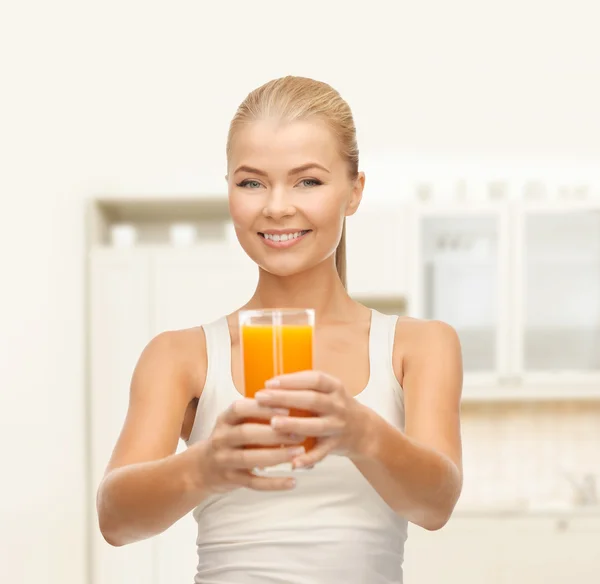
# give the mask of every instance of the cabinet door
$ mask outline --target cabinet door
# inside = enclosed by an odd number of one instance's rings
[[[152,281],[153,297],[153,316],[152,320],[153,334],[168,330],[196,326],[212,321],[237,309],[249,299],[254,291],[257,279],[257,267],[241,251],[206,245],[187,249],[167,249],[158,251],[154,256]],[[156,538],[157,546],[156,566],[158,584],[188,584],[193,580],[197,562],[195,541],[197,533],[196,524],[191,513]],[[185,444],[180,442],[178,451],[185,449]]]
[[[518,368],[527,381],[534,382],[559,383],[585,381],[600,382],[600,207],[556,205],[536,206],[523,204],[517,215],[518,226],[516,251],[518,299],[516,346]]]
[[[502,564],[504,557],[501,550],[503,533],[495,521],[482,519],[452,519],[442,530],[430,532],[413,525],[409,525],[409,535],[405,550],[404,581],[411,584],[438,584],[456,582],[463,584],[500,584],[502,580]]]
[[[358,300],[371,300],[401,298],[406,292],[406,278],[404,214],[397,209],[361,210],[347,219],[346,247],[347,265],[347,281],[349,293]]]
[[[157,251],[154,256],[153,279],[153,330],[154,334],[167,330],[197,326],[214,320],[238,308],[248,300],[255,290],[258,274],[258,270],[254,263],[240,250],[219,246],[206,245],[185,249],[168,249]]]
[[[509,371],[508,352],[509,330],[508,325],[509,291],[508,277],[509,263],[508,210],[506,206],[417,206],[413,213],[415,238],[412,260],[411,294],[409,298],[409,314],[419,318],[441,320],[451,325],[457,330],[462,346],[466,385],[494,384]]]
[[[153,541],[149,540],[118,548],[111,547],[104,541],[97,526],[95,502],[95,492],[101,480],[126,415],[131,375],[141,352],[150,338],[150,263],[148,255],[138,250],[94,249],[90,257],[90,389],[91,459],[92,463],[91,474],[93,490],[89,503],[92,508],[93,584],[147,584],[153,582]]]
[[[586,518],[533,517],[513,521],[512,537],[507,541],[505,575],[504,584],[563,584],[567,582],[575,582],[579,584],[596,584],[600,579],[600,572],[597,561],[598,539],[600,535],[600,518]]]

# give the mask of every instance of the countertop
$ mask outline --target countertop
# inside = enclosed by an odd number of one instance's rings
[[[529,503],[474,505],[466,503],[462,505],[459,502],[453,514],[453,517],[491,518],[510,517],[520,518],[525,517],[556,517],[565,518],[572,517],[576,518],[583,517],[596,517],[600,518],[600,505],[578,506],[574,506],[566,504],[539,504]]]

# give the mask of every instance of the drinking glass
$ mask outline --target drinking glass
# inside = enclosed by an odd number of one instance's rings
[[[239,321],[244,390],[245,397],[253,398],[257,392],[265,388],[266,381],[278,375],[313,369],[313,357],[315,313],[313,309],[261,309],[259,310],[244,310],[239,313]],[[254,469],[258,472],[292,471],[291,463],[265,469]],[[290,416],[308,417],[314,415],[309,412],[297,409],[290,409]],[[302,444],[307,452],[315,446],[316,439],[308,436]],[[265,420],[252,420],[259,423],[270,423]]]

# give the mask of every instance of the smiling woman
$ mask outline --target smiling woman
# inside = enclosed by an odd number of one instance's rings
[[[462,474],[459,408],[462,383],[461,349],[455,331],[446,324],[384,315],[355,302],[345,290],[344,219],[358,210],[366,181],[359,169],[355,127],[349,106],[330,85],[306,78],[287,77],[269,82],[250,93],[233,118],[227,142],[227,178],[230,212],[240,245],[257,266],[259,277],[255,293],[242,308],[211,323],[159,335],[146,346],[133,373],[128,416],[98,492],[98,514],[103,535],[111,544],[122,545],[161,533],[192,509],[198,524],[196,584],[274,583],[285,584],[402,584],[405,539],[409,520],[427,529],[438,529],[449,520],[461,490]],[[273,377],[250,399],[242,397],[242,357],[240,351],[239,314],[242,309],[259,310],[268,308],[310,309],[315,314],[314,369]],[[253,470],[282,465],[312,469],[299,476],[254,474]],[[186,439],[188,450],[176,454],[178,437]],[[307,418],[289,415],[298,409],[313,414]],[[307,452],[300,446],[309,438],[314,446]]]
[[[241,107],[232,124],[228,142],[228,178],[231,214],[238,238],[246,253],[266,272],[282,276],[307,270],[306,261],[319,262],[334,261],[341,281],[345,284],[344,229],[345,217],[354,213],[360,202],[364,185],[364,174],[358,171],[356,144],[341,149],[336,133],[331,130],[332,122],[320,108],[332,107],[328,100],[315,101],[310,91],[300,97],[304,103],[294,108],[282,109],[286,104],[276,101],[276,92],[286,91],[285,84],[273,85],[270,95],[263,97],[264,112],[257,112],[260,103],[251,101]],[[312,239],[314,243],[309,254],[300,254],[302,246],[289,244],[276,246],[299,253],[274,255],[264,253],[264,248],[256,244],[256,235],[270,232],[274,234],[303,233],[300,241]],[[350,152],[350,158],[345,157],[344,152]]]

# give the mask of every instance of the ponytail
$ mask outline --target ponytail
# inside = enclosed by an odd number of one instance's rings
[[[335,252],[335,259],[336,269],[339,277],[344,287],[347,288],[346,263],[346,220],[344,217],[343,227],[341,237]]]

